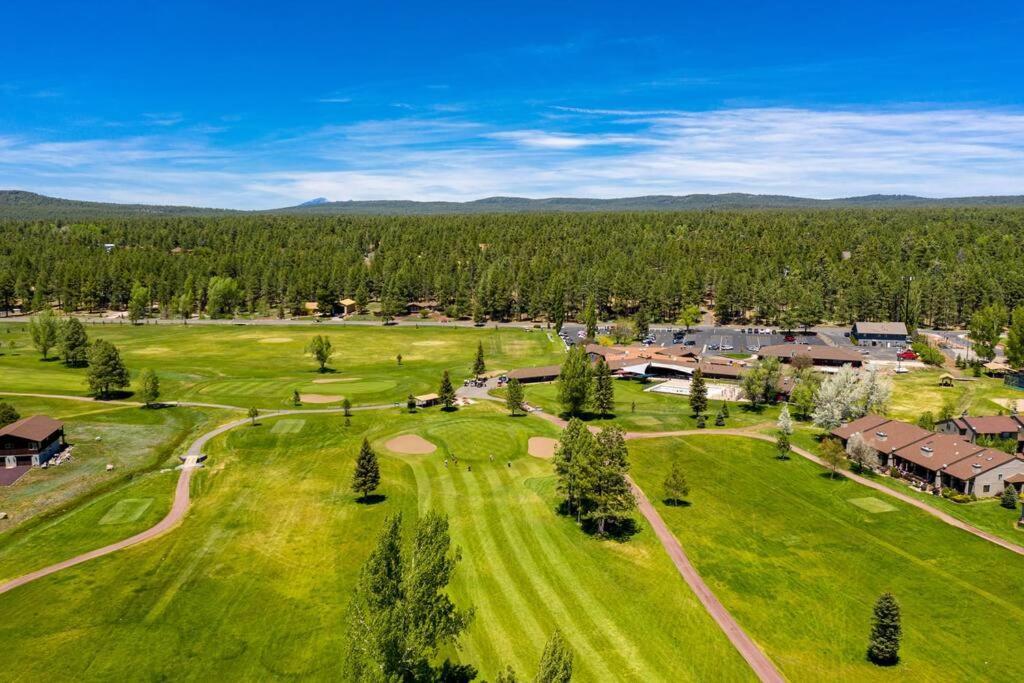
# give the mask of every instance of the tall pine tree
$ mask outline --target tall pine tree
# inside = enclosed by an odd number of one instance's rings
[[[448,371],[446,369],[443,373],[441,382],[438,393],[441,402],[445,410],[453,410],[456,396]]]
[[[699,368],[694,371],[690,385],[689,404],[695,416],[699,416],[706,411],[708,405],[707,392],[707,386],[701,371]]]
[[[359,494],[360,500],[365,500],[378,488],[380,481],[380,475],[379,466],[376,454],[370,446],[368,440],[364,438],[357,458],[351,487],[353,492]]]
[[[534,683],[569,683],[572,677],[573,665],[573,654],[567,642],[559,630],[555,630],[552,634],[545,646]]]
[[[602,417],[606,417],[614,411],[614,387],[610,368],[605,360],[602,356],[598,361],[594,370],[594,383],[593,400],[594,410]]]
[[[478,345],[473,366],[473,375],[478,378],[485,373],[486,369],[483,347],[482,346],[482,342],[478,342]]]
[[[900,608],[893,595],[887,592],[880,596],[875,604],[873,612],[873,623],[867,655],[869,660],[879,665],[888,666],[896,664],[899,660],[899,651],[902,634]]]

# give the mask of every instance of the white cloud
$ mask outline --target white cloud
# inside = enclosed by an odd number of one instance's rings
[[[490,195],[618,197],[631,195],[737,191],[831,197],[876,193],[909,193],[933,196],[1024,193],[1024,113],[1011,110],[955,109],[884,110],[817,110],[786,108],[760,108],[705,111],[590,109],[563,107],[564,117],[541,126],[506,127],[447,114],[374,120],[324,127],[299,135],[226,147],[180,130],[177,135],[76,141],[30,140],[0,135],[0,185],[86,199],[183,203],[248,208],[280,206],[319,195],[343,199],[472,199]]]

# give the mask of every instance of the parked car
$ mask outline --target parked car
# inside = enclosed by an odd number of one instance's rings
[[[707,346],[708,351],[709,350],[716,351],[720,348],[718,344],[711,344]]]
[[[688,339],[683,342],[684,347],[685,346],[694,346],[696,345],[696,341],[692,339]]]
[[[734,346],[730,344],[724,344],[719,347],[723,351],[730,351],[734,350]]]
[[[903,351],[898,354],[898,358],[902,360],[918,360],[918,355],[913,351],[908,349]]]
[[[797,340],[796,339],[794,335],[789,334],[784,336],[784,341],[787,343],[793,343]]]

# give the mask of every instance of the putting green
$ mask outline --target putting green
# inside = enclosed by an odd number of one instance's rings
[[[333,389],[340,391],[339,396],[344,395],[352,396],[360,394],[376,394],[394,389],[397,385],[396,381],[388,379],[357,379],[338,384],[332,387],[330,383],[317,383],[315,379],[302,393],[333,393]]]
[[[873,497],[864,497],[860,498],[849,499],[850,503],[867,511],[873,514],[896,511],[895,507],[884,501]]]
[[[153,498],[144,498],[140,499],[124,499],[117,502],[99,521],[99,525],[115,525],[133,522],[140,518],[153,503]]]
[[[283,419],[274,423],[271,432],[277,434],[294,434],[298,433],[302,430],[306,423],[306,419]]]

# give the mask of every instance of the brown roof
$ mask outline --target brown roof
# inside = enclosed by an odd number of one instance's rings
[[[854,324],[858,333],[865,334],[874,334],[897,335],[908,336],[908,331],[904,322],[869,322],[859,321]]]
[[[747,368],[747,364],[741,361],[717,356],[706,356],[700,359],[699,366],[702,373],[706,375],[715,375],[721,377],[731,377],[736,378],[740,377]]]
[[[896,450],[895,455],[903,459],[921,466],[929,470],[934,471],[946,468],[963,459],[985,450],[956,435],[934,434],[927,438],[919,440]]]
[[[881,453],[890,453],[909,446],[926,438],[933,436],[933,433],[913,424],[895,420],[890,420],[883,423],[861,431],[864,441]]]
[[[339,301],[339,304],[343,306],[351,306],[356,304],[355,300],[348,298],[346,298]]]
[[[531,379],[547,377],[555,378],[560,374],[561,366],[557,365],[546,366],[527,368],[522,368],[510,371],[506,374],[510,378],[515,378],[520,380],[525,379]]]
[[[886,417],[870,414],[836,428],[831,431],[832,435],[844,440],[849,439],[854,433],[870,431],[883,424],[889,421]]]
[[[33,441],[42,441],[63,428],[63,422],[56,420],[44,415],[36,415],[23,418],[0,429],[0,436],[11,436]]]
[[[666,347],[657,349],[654,353],[659,356],[676,357],[695,357],[698,355],[694,348],[681,345],[673,345]]]
[[[965,416],[959,419],[963,424],[967,425],[970,429],[979,434],[986,435],[1005,433],[1015,433],[1022,428],[1022,424],[1019,420],[1012,416],[981,416],[977,417]]]
[[[1024,472],[1008,476],[1004,481],[1011,484],[1024,483]]]
[[[994,449],[985,449],[958,461],[945,469],[946,474],[964,481],[1014,460],[1017,456]]]
[[[758,357],[776,357],[782,359],[791,359],[796,356],[803,356],[815,361],[821,360],[846,362],[859,364],[863,360],[860,354],[840,348],[824,345],[779,344],[762,347],[758,352]]]

